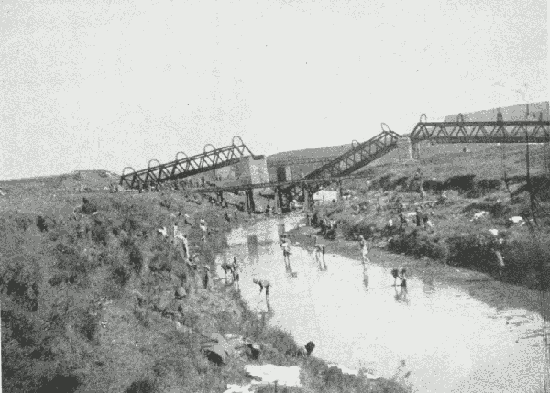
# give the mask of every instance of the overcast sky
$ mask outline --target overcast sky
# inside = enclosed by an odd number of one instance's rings
[[[1,98],[0,103],[0,179],[38,176],[91,168],[106,169],[121,173],[124,167],[145,168],[149,159],[173,160],[179,150],[190,156],[201,152],[207,143],[219,147],[229,145],[233,136],[238,134],[256,155],[303,148],[342,145],[356,139],[362,142],[379,133],[382,121],[398,133],[409,133],[423,112],[432,121],[442,120],[445,115],[519,103],[548,101],[548,13],[546,0],[524,0],[282,1],[88,1],[66,1],[2,1],[0,53]]]

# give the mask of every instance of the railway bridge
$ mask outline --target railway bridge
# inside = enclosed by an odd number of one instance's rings
[[[248,184],[241,184],[222,187],[192,187],[188,190],[199,193],[214,193],[219,199],[223,199],[223,192],[245,192],[247,209],[255,210],[253,189],[270,189],[275,192],[275,209],[288,209],[289,202],[298,198],[303,198],[306,209],[311,205],[313,193],[325,185],[337,183],[340,188],[343,180],[365,178],[365,174],[357,171],[377,159],[397,148],[404,138],[409,143],[410,159],[419,158],[419,144],[424,141],[441,144],[470,143],[550,143],[550,121],[544,121],[541,116],[538,121],[504,121],[499,113],[496,121],[466,122],[460,113],[454,122],[427,122],[424,113],[408,136],[402,137],[390,129],[385,123],[381,124],[382,132],[366,141],[361,143],[354,140],[347,152],[335,157],[278,160],[274,165],[304,164],[321,163],[320,167],[312,171],[299,179],[280,181],[264,181]],[[201,154],[190,157],[181,152],[177,153],[176,160],[161,165],[157,160],[150,160],[147,169],[136,171],[131,168],[125,168],[119,182],[127,188],[141,190],[154,186],[158,189],[161,183],[172,182],[177,189],[179,181],[194,175],[237,164],[243,160],[264,158],[261,156],[255,156],[239,137],[234,137],[230,146],[215,148],[211,145],[206,145]],[[154,166],[150,166],[153,161],[158,163]]]

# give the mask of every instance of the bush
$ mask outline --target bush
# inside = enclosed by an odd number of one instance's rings
[[[147,378],[142,380],[134,381],[125,391],[125,393],[156,393],[158,390],[156,382],[151,379]]]
[[[349,240],[356,240],[356,235],[364,235],[365,239],[369,239],[374,237],[378,231],[376,225],[371,223],[366,220],[362,220],[354,224],[347,221],[343,222],[340,227],[345,238]]]
[[[396,252],[414,256],[418,258],[425,257],[441,260],[445,262],[449,256],[449,250],[447,245],[444,240],[438,237],[433,237],[419,229],[412,229],[414,230],[404,232],[390,239],[389,246],[388,244],[390,250]]]
[[[129,257],[129,265],[133,270],[134,272],[139,273],[141,272],[144,265],[144,257],[141,251],[137,245],[132,243],[129,248],[128,259]]]
[[[124,287],[130,279],[131,277],[131,272],[129,268],[124,265],[120,264],[119,264],[112,267],[112,277],[115,283],[121,287]]]
[[[445,189],[450,190],[455,190],[463,193],[471,190],[475,187],[475,183],[474,178],[475,180],[476,175],[462,175],[460,176],[455,176],[450,178],[446,180],[444,185]]]

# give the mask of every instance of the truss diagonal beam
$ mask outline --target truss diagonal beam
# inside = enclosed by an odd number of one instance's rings
[[[459,122],[419,122],[414,128],[411,134],[411,140],[413,143],[427,140],[438,143],[524,143],[528,140],[531,143],[546,143],[550,142],[550,121],[507,121],[485,122]]]
[[[360,144],[353,145],[351,149],[323,166],[313,171],[303,178],[307,180],[312,179],[341,177],[345,176],[363,167],[384,155],[396,147],[400,135],[390,130],[384,131],[378,135]]]
[[[236,164],[242,158],[248,155],[254,157],[252,153],[239,137],[239,144],[235,143],[235,137],[232,145],[207,151],[206,146],[203,153],[191,157],[177,158],[181,152],[176,156],[176,160],[163,164],[158,163],[156,166],[141,170],[122,175],[120,179],[120,184],[132,189],[138,188],[142,186],[147,182],[157,183],[178,180],[204,172]]]

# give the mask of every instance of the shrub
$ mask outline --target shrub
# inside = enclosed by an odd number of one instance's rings
[[[424,181],[423,182],[423,189],[426,191],[435,192],[439,192],[444,190],[445,188],[445,184],[443,181],[435,180],[426,180]]]
[[[281,353],[285,354],[296,353],[299,347],[294,340],[291,334],[287,332],[277,328],[272,328],[274,329],[269,329],[263,334],[261,338],[267,341],[277,350]]]
[[[455,190],[461,192],[466,192],[471,190],[475,187],[475,183],[474,178],[475,180],[476,175],[469,174],[471,175],[467,175],[455,176],[450,178],[445,181],[445,189]]]
[[[141,379],[142,380],[134,381],[125,391],[125,393],[155,393],[158,391],[157,384],[155,381],[149,378]]]
[[[135,271],[133,272],[139,273],[141,272],[144,265],[144,259],[143,255],[141,251],[137,245],[132,243],[129,248],[128,259],[129,257],[129,263],[130,267]]]
[[[345,220],[340,226],[343,234],[346,239],[351,240],[355,240],[355,235],[363,235],[367,239],[374,237],[377,232],[377,225],[370,223],[366,220],[362,220],[354,224]]]
[[[129,269],[129,268],[124,265],[120,264],[118,264],[112,267],[112,275],[114,282],[118,285],[122,287],[124,287],[130,279],[131,277],[131,273]]]

